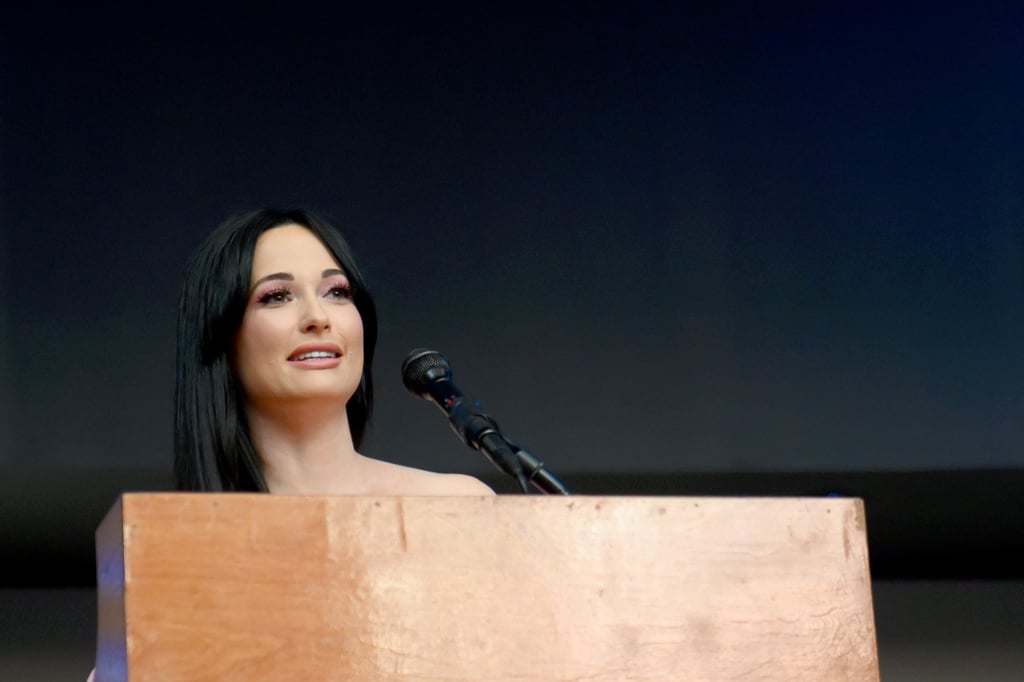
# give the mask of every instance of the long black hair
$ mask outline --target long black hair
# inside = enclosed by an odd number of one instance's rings
[[[376,310],[347,243],[331,225],[308,210],[265,208],[230,218],[211,233],[195,252],[188,264],[179,300],[177,338],[177,375],[175,393],[175,477],[178,490],[203,491],[268,491],[261,464],[250,437],[241,390],[232,365],[233,338],[241,323],[248,300],[254,251],[259,237],[270,229],[292,223],[309,229],[325,246],[349,278],[353,301],[362,319],[364,365],[359,387],[345,406],[354,446],[358,448],[367,430],[372,411],[372,364],[377,333]]]

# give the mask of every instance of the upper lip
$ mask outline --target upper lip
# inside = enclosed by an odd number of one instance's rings
[[[306,344],[294,349],[287,359],[292,360],[304,354],[319,351],[332,353],[341,356],[342,352],[339,346],[335,344],[325,343],[317,343],[313,344]]]

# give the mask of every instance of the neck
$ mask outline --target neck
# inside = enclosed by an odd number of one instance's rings
[[[345,408],[304,403],[282,408],[267,410],[251,406],[247,410],[248,423],[254,447],[260,458],[269,492],[279,494],[341,494],[358,491],[361,479],[360,471],[363,458],[355,450]]]

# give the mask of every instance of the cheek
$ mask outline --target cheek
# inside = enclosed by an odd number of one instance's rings
[[[356,309],[353,307],[346,311],[346,315],[338,322],[342,325],[344,335],[352,342],[358,341],[358,347],[362,350],[363,334],[363,325],[361,317]]]
[[[244,321],[236,332],[233,341],[233,352],[231,363],[233,371],[245,392],[247,392],[252,378],[253,359],[252,354],[252,336],[250,326]]]
[[[281,336],[278,326],[270,316],[262,315],[252,315],[246,314],[234,338],[234,364],[237,373],[244,377],[245,373],[260,365],[269,362],[274,355],[279,354],[279,340]]]

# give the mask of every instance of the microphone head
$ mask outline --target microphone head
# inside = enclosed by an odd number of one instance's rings
[[[451,379],[452,371],[448,358],[440,352],[420,348],[412,351],[407,355],[402,365],[402,377],[404,386],[413,394],[425,399],[430,399],[430,386],[435,381],[442,378]]]

